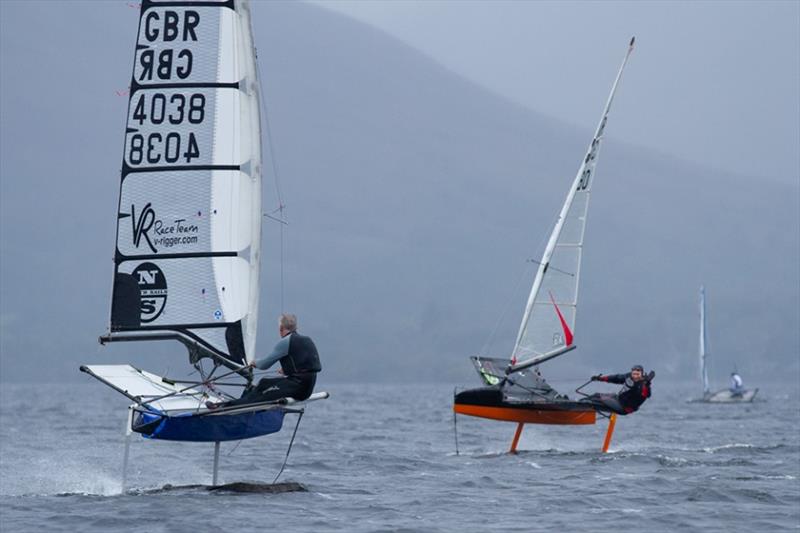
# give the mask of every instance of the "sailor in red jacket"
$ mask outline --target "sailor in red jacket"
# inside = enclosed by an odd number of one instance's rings
[[[609,410],[622,415],[629,414],[636,411],[651,395],[652,381],[656,373],[652,371],[645,376],[642,365],[635,365],[628,374],[600,375],[592,376],[591,381],[600,381],[623,385],[622,389],[616,394],[603,394],[599,393],[593,394],[581,400],[589,402],[603,410]]]

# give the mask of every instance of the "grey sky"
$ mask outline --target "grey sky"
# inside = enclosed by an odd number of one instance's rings
[[[622,117],[611,135],[709,166],[755,177],[766,177],[797,185],[800,176],[800,1],[613,2],[425,1],[369,2],[357,0],[334,1],[322,0],[318,4],[382,28],[433,57],[455,71],[530,108],[583,127],[593,127],[605,94],[586,92],[583,80],[613,80],[613,72],[607,67],[620,59],[631,34],[637,36],[636,66],[627,72],[623,96],[641,112]]]

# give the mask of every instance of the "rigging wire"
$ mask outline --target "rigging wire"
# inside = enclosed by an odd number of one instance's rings
[[[270,213],[263,216],[279,222],[279,243],[280,249],[279,256],[280,266],[279,270],[280,274],[280,307],[282,314],[285,309],[285,277],[284,273],[285,255],[285,243],[284,226],[288,225],[284,218],[285,203],[284,204],[279,172],[278,167],[270,124],[268,108],[266,102],[266,97],[259,98],[264,117],[264,121],[268,145],[274,185],[278,202],[278,207]],[[262,95],[264,84],[258,59],[257,50],[254,46],[254,51],[256,68],[256,72],[259,82],[259,94]],[[270,216],[278,213],[278,217]]]
[[[541,263],[532,259],[526,259],[526,265],[514,287],[512,294],[509,298],[503,310],[497,320],[493,329],[487,338],[482,348],[481,355],[486,356],[490,345],[495,339],[498,330],[507,315],[515,296],[518,292],[523,280],[528,274],[529,269],[528,264],[535,263],[537,266]],[[538,257],[542,254],[550,235],[548,232],[542,235],[538,244],[534,249]],[[559,213],[555,213],[551,218],[549,226],[550,228],[554,227],[559,217]]]
[[[244,440],[239,440],[235,445],[230,451],[227,455],[229,457],[236,451],[243,441]]]
[[[295,427],[285,456],[284,461],[278,473],[272,482],[273,486],[277,481],[283,472],[288,460],[298,428],[304,412],[302,409],[298,414],[298,419]]]
[[[483,356],[488,356],[488,350],[491,343],[494,342],[496,335],[501,325],[505,319],[524,279],[527,277],[529,270],[528,262],[526,260],[526,264],[513,288],[511,295],[507,300],[506,304],[501,312],[483,346],[480,353]]]

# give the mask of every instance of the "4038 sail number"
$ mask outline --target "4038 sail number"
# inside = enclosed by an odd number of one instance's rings
[[[195,134],[191,132],[184,136],[176,132],[164,133],[155,132],[145,135],[136,133],[131,136],[129,145],[128,158],[130,164],[135,166],[145,162],[152,165],[163,163],[172,164],[180,162],[190,163],[201,156]]]
[[[129,164],[135,166],[146,164],[150,165],[191,163],[200,156],[200,149],[194,132],[185,132],[186,124],[201,125],[206,117],[206,95],[199,93],[186,94],[177,92],[171,93],[143,91],[136,99],[130,121],[130,126],[174,126],[185,131],[143,132],[135,132],[130,136],[127,155]]]
[[[146,122],[156,125],[163,124],[166,120],[169,124],[176,125],[183,124],[185,120],[192,124],[199,124],[203,122],[205,115],[206,98],[204,94],[198,93],[189,95],[178,93],[167,95],[163,93],[158,92],[151,94],[142,93],[135,104],[132,119],[142,125]]]

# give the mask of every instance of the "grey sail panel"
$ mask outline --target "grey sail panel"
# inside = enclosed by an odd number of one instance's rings
[[[242,252],[248,248],[252,240],[250,233],[250,219],[253,215],[246,206],[242,206],[240,200],[260,193],[248,176],[238,171],[210,170],[154,172],[130,173],[122,183],[117,246],[120,253],[127,257],[172,254]],[[166,179],[170,187],[162,187]]]
[[[203,88],[183,89],[141,88],[137,90],[130,106],[126,139],[125,164],[132,169],[151,167],[176,167],[210,165],[239,165],[245,162],[239,154],[233,153],[237,147],[228,142],[228,150],[215,149],[215,142],[222,131],[234,131],[237,126],[239,88]]]
[[[119,201],[114,284],[110,330],[112,341],[115,334],[137,332],[137,339],[147,340],[150,333],[174,332],[201,345],[212,354],[239,365],[253,359],[256,334],[259,286],[261,199],[260,97],[248,2],[242,0],[146,2],[142,4],[127,120]]]
[[[233,2],[210,2],[206,5],[201,5],[197,2],[158,2],[146,1],[142,3],[133,74],[134,82],[140,85],[173,84],[200,84],[216,82],[234,83],[239,81],[236,68],[236,43],[234,35],[237,18]]]
[[[187,324],[212,324],[216,322],[234,322],[243,318],[247,312],[247,300],[240,295],[248,293],[249,287],[239,285],[247,282],[248,262],[239,257],[189,257],[158,261],[152,260],[143,261],[135,260],[122,262],[117,269],[117,277],[127,276],[138,286],[140,293],[140,326],[159,327],[170,329]]]

